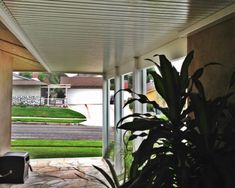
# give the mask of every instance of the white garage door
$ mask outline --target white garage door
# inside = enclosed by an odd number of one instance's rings
[[[102,89],[74,89],[70,88],[72,89],[68,89],[68,104],[98,104],[102,104]]]

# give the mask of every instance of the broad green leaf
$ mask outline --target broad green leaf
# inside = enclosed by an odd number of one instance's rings
[[[206,102],[197,94],[191,94],[190,97],[192,106],[195,116],[196,121],[197,121],[200,132],[203,135],[206,146],[208,148],[208,119],[206,108]]]
[[[199,68],[199,69],[195,71],[193,75],[191,77],[193,81],[197,80],[202,76],[204,69],[205,68]]]
[[[157,91],[162,97],[162,98],[166,100],[166,94],[162,80],[162,78],[155,72],[151,71],[150,73],[154,80],[154,84]]]
[[[166,95],[166,102],[169,108],[169,120],[170,118],[173,122],[176,118],[177,120],[177,115],[179,112],[179,102],[177,98],[178,93],[177,81],[174,79],[175,75],[175,71],[169,60],[163,55],[159,55],[160,61],[161,71],[162,79]]]
[[[132,90],[128,88],[126,89],[121,89],[117,91],[114,95],[115,98],[116,96],[119,92],[121,92],[125,91],[131,93],[129,94],[134,94],[136,93],[132,91]]]
[[[128,140],[130,141],[136,139],[138,137],[144,137],[148,135],[148,134],[144,132],[140,134],[132,134],[129,138]]]
[[[191,76],[192,80],[198,80],[202,75],[204,71],[204,68],[207,68],[208,66],[215,65],[222,65],[220,63],[212,62],[210,63],[205,64],[202,68],[200,68],[194,72],[195,73]]]
[[[148,113],[143,114],[141,113],[132,113],[134,114],[130,114],[122,118],[118,121],[117,126],[125,120],[129,118],[138,117],[143,118],[147,118],[152,117],[152,115]]]
[[[197,89],[201,97],[205,100],[206,99],[204,89],[202,84],[200,80],[195,80],[194,82],[195,86]]]
[[[127,122],[117,127],[119,129],[127,130],[132,131],[141,131],[153,129],[159,126],[160,126],[166,122],[166,121],[155,119],[144,119],[136,118],[131,122]]]
[[[128,99],[126,103],[124,104],[123,108],[124,108],[128,105],[132,103],[137,100],[140,100],[136,98],[130,98],[132,99]]]
[[[158,69],[159,70],[160,70],[160,66],[154,61],[152,59],[146,58],[145,60],[152,62],[154,65],[155,63],[155,65]]]
[[[146,161],[147,159],[148,161],[150,157],[152,152],[153,144],[155,143],[156,139],[154,135],[155,132],[154,131],[150,131],[148,136],[147,138],[143,140],[138,149],[134,154],[133,152],[133,158],[134,158],[133,162],[131,166],[130,173],[130,178],[132,178],[136,177],[139,173],[138,168],[142,166]]]
[[[184,60],[184,62],[183,62],[180,74],[181,90],[181,94],[183,91],[184,93],[187,87],[188,87],[189,81],[189,77],[188,72],[189,66],[192,61],[194,55],[194,51],[191,51],[186,57]]]

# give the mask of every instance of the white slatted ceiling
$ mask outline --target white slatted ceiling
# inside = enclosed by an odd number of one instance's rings
[[[129,61],[135,56],[141,55],[151,50],[156,48],[169,41],[175,39],[180,31],[233,3],[229,0],[225,1],[183,0],[178,1],[174,0],[159,0],[151,1],[129,0],[126,1],[122,0],[63,0],[19,0],[15,1],[9,0],[3,0],[6,6],[31,41],[33,45],[38,51],[43,59],[45,59],[52,71],[99,73],[112,69],[115,66]]]

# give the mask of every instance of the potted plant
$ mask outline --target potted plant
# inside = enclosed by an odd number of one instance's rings
[[[119,121],[117,128],[130,132],[129,142],[139,137],[144,138],[139,147],[133,154],[133,161],[130,168],[128,178],[123,179],[120,186],[115,173],[110,163],[112,178],[104,171],[96,167],[105,177],[112,188],[118,187],[125,188],[170,188],[174,187],[187,188],[230,188],[235,187],[234,177],[235,179],[235,112],[232,106],[230,106],[228,100],[232,94],[229,92],[235,81],[235,74],[233,74],[226,93],[214,99],[207,99],[205,95],[203,86],[199,78],[201,77],[205,68],[211,65],[219,65],[216,63],[210,63],[199,69],[189,77],[188,73],[188,69],[193,57],[193,51],[186,56],[182,66],[181,72],[177,72],[168,59],[163,55],[158,55],[160,60],[160,65],[150,59],[147,59],[155,64],[160,73],[154,71],[150,72],[154,82],[156,90],[166,102],[167,107],[162,107],[155,101],[151,101],[144,95],[136,93],[128,89],[120,90],[129,92],[135,96],[131,99],[127,101],[125,105],[138,101],[143,104],[149,104],[162,113],[161,116],[151,113],[142,114],[136,113],[126,116]],[[132,121],[126,121],[131,117]],[[110,186],[103,182],[106,187]]]

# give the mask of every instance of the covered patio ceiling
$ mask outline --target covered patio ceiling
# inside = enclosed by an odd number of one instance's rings
[[[0,0],[0,16],[2,21],[17,37],[42,65],[49,71],[88,73],[96,73],[101,74],[110,72],[117,66],[121,66],[133,60],[133,57],[140,56],[155,49],[157,49],[194,31],[204,27],[235,12],[235,5],[234,1],[228,0],[217,0],[213,1],[195,0],[183,0],[179,1],[171,0],[159,0],[154,1],[130,0],[126,1],[122,0],[60,0],[56,1],[48,0],[19,0],[15,1],[9,0]]]

